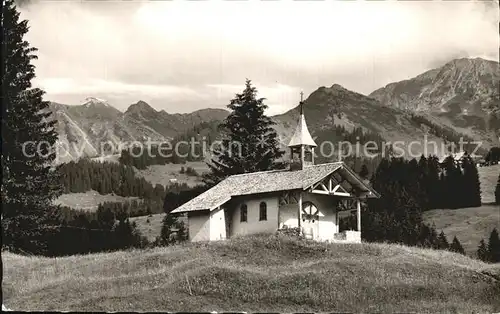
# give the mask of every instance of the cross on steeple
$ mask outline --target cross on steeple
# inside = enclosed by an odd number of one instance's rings
[[[300,93],[301,98],[300,96],[300,104],[299,102],[300,108],[300,115],[303,115],[303,94],[304,94],[302,90]]]

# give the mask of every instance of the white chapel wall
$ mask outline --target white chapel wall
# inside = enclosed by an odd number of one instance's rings
[[[231,236],[240,235],[246,235],[260,233],[270,233],[275,232],[278,228],[278,196],[255,196],[255,197],[237,202],[231,216],[232,221]],[[266,202],[267,206],[267,220],[263,221],[259,221],[259,208],[261,202]],[[244,202],[247,206],[247,222],[240,222],[240,207]]]
[[[225,220],[224,209],[219,208],[211,212],[210,217],[210,240],[221,240],[226,239],[226,224]]]
[[[338,232],[338,225],[336,224],[336,220],[335,201],[333,197],[309,193],[303,193],[303,202],[309,201],[313,203],[318,208],[319,212],[319,234],[318,236],[320,241],[330,241],[334,239],[334,234]]]
[[[279,222],[280,226],[278,227],[282,228],[285,224],[288,228],[294,228],[298,227],[298,215],[299,205],[297,204],[288,204],[284,205],[281,205],[279,209]]]
[[[188,213],[188,224],[189,240],[193,242],[200,241],[210,241],[210,214],[207,210],[202,212],[192,212]]]

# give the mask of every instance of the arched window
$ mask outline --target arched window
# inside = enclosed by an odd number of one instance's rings
[[[259,221],[266,221],[267,219],[267,204],[265,202],[261,202],[259,208]]]
[[[246,204],[242,204],[240,208],[240,222],[247,222],[247,206]]]

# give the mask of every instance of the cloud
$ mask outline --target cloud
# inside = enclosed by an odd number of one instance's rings
[[[265,98],[264,102],[268,107],[267,114],[272,115],[278,114],[290,109],[290,106],[298,105],[300,88],[277,83],[272,85],[267,86],[256,82],[252,82],[253,86],[257,87],[257,97],[261,98]],[[241,93],[242,89],[242,85],[220,84],[209,84],[207,87],[216,91],[218,98],[227,99],[232,99],[237,93]]]
[[[115,105],[122,108],[140,99],[154,101],[153,107],[173,112],[191,111],[209,106],[224,107],[235,93],[243,90],[245,78],[251,78],[270,107],[269,112],[277,113],[296,106],[301,89],[308,95],[320,86],[329,86],[336,82],[347,88],[366,94],[392,81],[406,79],[438,66],[458,56],[481,56],[498,60],[498,7],[475,1],[444,2],[440,1],[409,2],[405,1],[286,1],[266,2],[249,0],[232,2],[212,0],[204,2],[181,1],[107,2],[60,2],[42,1],[23,6],[22,16],[30,21],[29,42],[39,49],[36,63],[38,79],[35,83],[45,88],[49,99],[75,103],[91,95],[114,100]]]

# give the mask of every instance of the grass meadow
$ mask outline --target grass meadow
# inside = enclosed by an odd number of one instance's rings
[[[383,312],[488,313],[500,311],[500,265],[490,265],[455,253],[385,244],[330,244],[301,241],[281,236],[260,235],[249,237],[237,237],[230,240],[212,243],[190,243],[169,247],[56,258],[28,257],[2,252],[4,276],[2,285],[4,305],[13,310],[96,311],[268,311],[282,312],[313,311]]]

